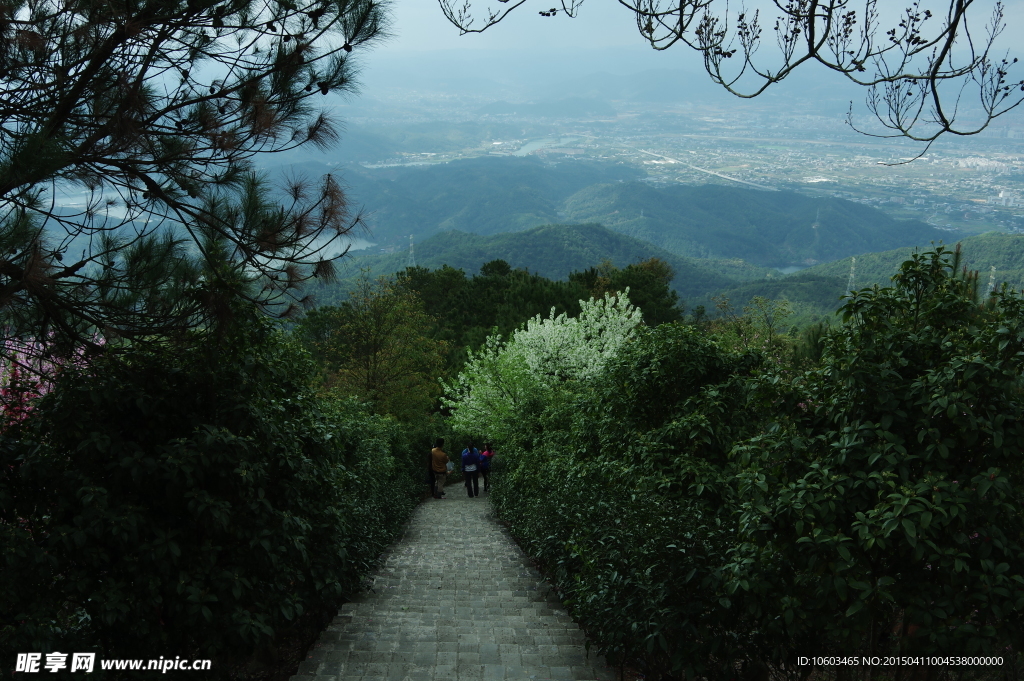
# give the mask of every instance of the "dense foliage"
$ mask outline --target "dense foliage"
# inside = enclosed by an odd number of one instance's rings
[[[669,288],[675,274],[670,264],[656,257],[630,264],[623,268],[616,267],[607,259],[598,267],[591,267],[584,271],[570,273],[569,280],[581,284],[593,298],[628,290],[632,301],[642,312],[644,321],[650,326],[656,326],[662,323],[679,320],[683,317],[677,292]]]
[[[0,648],[6,650],[100,650],[107,656],[142,657],[173,653],[225,660],[224,655],[274,647],[275,634],[305,612],[336,607],[391,539],[417,498],[418,468],[405,461],[402,437],[391,420],[373,415],[357,401],[318,397],[310,380],[316,373],[309,357],[269,324],[253,320],[226,335],[101,357],[83,367],[66,369],[28,417],[8,430],[0,444],[0,543],[3,547],[0,586]]]
[[[1024,301],[1006,288],[977,303],[977,277],[959,274],[959,255],[938,249],[906,261],[892,288],[863,289],[846,302],[842,324],[808,334],[796,365],[770,356],[771,342],[745,350],[725,334],[678,323],[639,329],[586,380],[556,380],[533,400],[485,413],[495,377],[467,369],[454,409],[457,426],[467,408],[477,429],[491,422],[504,436],[504,474],[496,477],[494,504],[515,535],[552,575],[563,597],[601,647],[621,661],[631,660],[657,673],[723,679],[776,673],[797,678],[809,670],[796,665],[796,655],[1000,654],[1010,673],[1024,641],[1024,545],[1019,454],[1024,448]],[[542,380],[546,372],[532,370],[525,346],[522,361],[491,366],[506,381]],[[849,679],[871,672],[845,669]],[[767,306],[751,316],[779,313]]]
[[[1024,642],[1024,526],[1020,453],[1024,448],[1024,300],[1003,288],[979,306],[975,301],[976,278],[956,276],[957,260],[934,251],[905,261],[891,288],[863,290],[852,296],[843,307],[845,323],[834,333],[820,369],[804,375],[785,397],[786,407],[772,430],[734,449],[738,469],[740,540],[727,570],[740,607],[762,622],[763,633],[776,637],[778,660],[789,640],[800,640],[804,650],[970,654],[1019,649]]]
[[[363,277],[349,298],[338,306],[319,307],[306,314],[296,327],[296,335],[323,367],[327,386],[370,402],[377,413],[393,415],[408,423],[431,412],[439,392],[437,377],[443,366],[448,343],[429,337],[435,320],[424,312],[422,303],[415,293],[383,278],[375,281]]]
[[[507,337],[534,317],[567,314],[574,317],[581,311],[581,301],[628,290],[630,298],[642,299],[650,311],[644,313],[644,321],[653,325],[681,317],[678,296],[668,287],[674,273],[667,263],[654,258],[619,268],[607,262],[600,267],[571,274],[569,281],[554,281],[522,269],[513,269],[504,259],[484,263],[477,275],[467,277],[464,271],[445,266],[434,270],[418,267],[399,272],[396,279],[397,288],[415,296],[431,319],[430,330],[431,337],[446,344],[448,355],[446,373],[454,375],[465,362],[468,352],[482,348],[488,335],[495,334]]]
[[[628,341],[642,321],[640,310],[631,305],[625,293],[614,297],[607,294],[600,300],[581,301],[581,311],[577,317],[551,313],[547,318],[536,317],[514,333],[506,344],[499,336],[490,336],[482,349],[471,353],[464,369],[452,384],[447,385],[443,402],[452,409],[452,424],[461,432],[479,436],[489,433],[507,443],[519,443],[541,429],[544,408],[565,392],[565,384],[576,385],[599,374],[603,366]]]
[[[326,149],[339,137],[333,121],[312,102],[329,92],[352,90],[353,51],[382,38],[387,20],[383,6],[370,0],[253,2],[249,0],[125,0],[40,3],[33,0],[7,0],[0,7],[0,81],[5,125],[0,130],[0,285],[4,289],[0,331],[7,345],[23,343],[23,351],[46,339],[45,348],[61,351],[129,338],[136,344],[155,336],[208,325],[230,299],[240,296],[279,314],[296,301],[299,282],[331,274],[337,241],[358,223],[337,180],[328,175],[315,185],[293,178],[284,192],[274,192],[252,162],[256,153],[294,149],[307,144]]]

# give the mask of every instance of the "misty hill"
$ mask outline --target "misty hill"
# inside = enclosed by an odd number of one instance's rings
[[[589,185],[637,179],[643,175],[640,171],[621,165],[586,162],[554,165],[546,165],[534,158],[501,157],[472,159],[423,167],[401,167],[371,170],[349,169],[345,174],[351,196],[368,210],[373,240],[383,244],[395,244],[413,234],[419,239],[425,239],[441,232],[455,230],[483,235],[514,231],[564,221],[558,214],[563,200]]]
[[[737,309],[741,309],[754,296],[789,300],[795,311],[807,321],[808,316],[830,317],[841,304],[841,299],[849,289],[852,257],[815,266],[791,275],[748,282],[716,292],[729,298]],[[962,263],[970,269],[979,271],[979,288],[985,292],[991,280],[997,287],[1004,282],[1017,291],[1024,288],[1024,235],[1013,235],[992,232],[959,240],[963,251]],[[857,255],[854,271],[853,289],[860,289],[874,285],[889,286],[900,265],[916,251],[929,250],[933,247],[929,244],[921,247],[906,247],[882,252]],[[692,304],[709,304],[710,297],[703,299],[691,299]],[[955,246],[955,242],[946,245],[950,250]],[[992,279],[992,265],[996,268]]]
[[[979,271],[979,283],[985,289],[991,280],[997,286],[1005,282],[1016,291],[1024,288],[1024,235],[991,232],[984,234],[960,239],[963,255],[962,264],[973,270]],[[908,259],[915,250],[930,250],[931,244],[919,249],[905,248],[856,256],[856,264],[854,274],[854,287],[858,289],[876,284],[886,286],[904,261]],[[841,278],[844,286],[849,282],[852,258],[844,259],[806,269],[805,273]],[[957,242],[947,241],[946,245],[951,251]]]
[[[922,222],[898,220],[877,209],[843,199],[811,197],[788,191],[769,192],[724,185],[653,187],[638,181],[641,171],[619,164],[579,161],[549,164],[532,157],[475,158],[427,166],[345,170],[344,177],[351,187],[350,196],[370,212],[371,239],[385,246],[403,244],[411,233],[419,241],[448,230],[484,235],[521,230],[552,223],[598,223],[681,256],[745,260],[764,267],[806,266],[859,254],[927,244],[950,235]]]
[[[741,281],[763,278],[771,271],[742,263],[710,261],[680,257],[644,242],[616,233],[601,226],[591,225],[547,225],[520,232],[484,236],[455,231],[444,232],[415,245],[417,265],[434,269],[447,265],[474,274],[484,263],[497,259],[504,259],[514,268],[523,268],[551,279],[565,280],[570,272],[596,266],[606,259],[620,268],[653,257],[661,258],[672,266],[676,274],[672,287],[685,299],[707,296],[720,289],[736,286]],[[401,251],[390,254],[357,254],[349,258],[341,277],[356,276],[361,268],[369,268],[372,275],[389,274],[406,268],[409,253]]]
[[[924,245],[950,235],[919,221],[896,220],[879,210],[843,199],[810,197],[787,191],[770,192],[723,185],[679,185],[657,188],[638,182],[589,186],[569,198],[564,204],[564,213],[573,221],[601,223],[613,230],[647,241],[679,255],[695,257],[738,258],[763,266],[778,267],[813,264],[835,260],[860,253],[887,250],[902,246]]]

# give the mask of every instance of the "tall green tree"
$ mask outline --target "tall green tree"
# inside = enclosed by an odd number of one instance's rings
[[[586,288],[574,282],[554,281],[522,269],[512,269],[505,260],[496,260],[484,264],[477,275],[467,277],[463,271],[446,266],[432,271],[426,268],[408,268],[397,275],[396,282],[400,287],[416,292],[423,302],[426,310],[436,321],[433,337],[449,342],[448,371],[456,374],[466,360],[466,351],[479,349],[491,333],[507,336],[538,314],[547,316],[554,308],[556,314],[576,315],[580,309],[580,300],[591,297]]]
[[[607,260],[598,267],[579,272],[572,272],[569,277],[570,282],[582,284],[588,291],[590,296],[600,298],[606,293],[616,294],[627,290],[631,301],[642,310],[645,323],[651,327],[662,323],[681,320],[682,316],[678,294],[669,287],[675,276],[673,269],[668,263],[654,256],[646,260],[628,265],[624,268],[618,268]]]
[[[371,401],[377,411],[405,418],[421,416],[431,409],[440,390],[437,378],[443,366],[447,342],[431,338],[430,331],[435,321],[426,313],[416,294],[384,278],[373,280],[363,277],[349,299],[337,307],[324,307],[311,311],[300,322],[296,331],[325,366],[327,385]]]
[[[119,338],[135,339],[190,327],[229,310],[226,300],[237,295],[283,314],[300,296],[297,285],[306,278],[330,276],[339,238],[357,225],[338,181],[329,175],[314,183],[296,177],[275,197],[251,163],[254,154],[310,144],[325,148],[339,138],[332,120],[313,103],[315,97],[352,88],[352,52],[382,36],[386,20],[378,0],[69,0],[5,0],[0,3],[0,191],[0,326],[9,341],[28,337],[62,347],[90,347]],[[76,195],[77,209],[68,202],[68,193]]]

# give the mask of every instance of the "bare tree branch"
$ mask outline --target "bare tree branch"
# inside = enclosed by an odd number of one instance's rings
[[[1013,80],[1009,72],[1017,60],[996,54],[996,41],[1005,29],[1003,3],[996,2],[981,32],[970,29],[981,9],[971,0],[936,0],[926,7],[927,0],[912,0],[890,27],[882,27],[878,0],[766,0],[753,9],[723,0],[619,0],[619,4],[633,13],[639,34],[652,48],[663,51],[680,43],[700,53],[711,80],[738,97],[754,98],[805,63],[815,61],[867,89],[866,106],[881,127],[873,130],[855,124],[851,107],[847,122],[863,134],[881,137],[905,137],[925,144],[925,149],[944,134],[973,135],[985,130],[995,119],[1020,105],[1024,98],[1024,80]],[[439,0],[443,12],[463,33],[484,31],[505,19],[509,13],[525,5],[528,0],[497,0],[502,5],[475,12],[472,0]],[[576,15],[583,0],[562,0],[561,8],[541,9],[540,16]],[[774,54],[762,55],[766,16],[773,15]]]

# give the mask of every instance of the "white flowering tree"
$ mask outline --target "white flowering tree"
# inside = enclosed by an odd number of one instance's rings
[[[445,384],[444,404],[452,410],[452,425],[460,432],[484,434],[507,443],[517,442],[530,433],[543,409],[561,396],[570,394],[576,385],[598,375],[604,366],[632,336],[642,321],[642,311],[629,302],[628,289],[622,293],[582,302],[579,316],[555,315],[553,308],[548,318],[535,317],[503,343],[500,335],[490,336],[479,351],[471,354],[463,370],[452,384]]]

